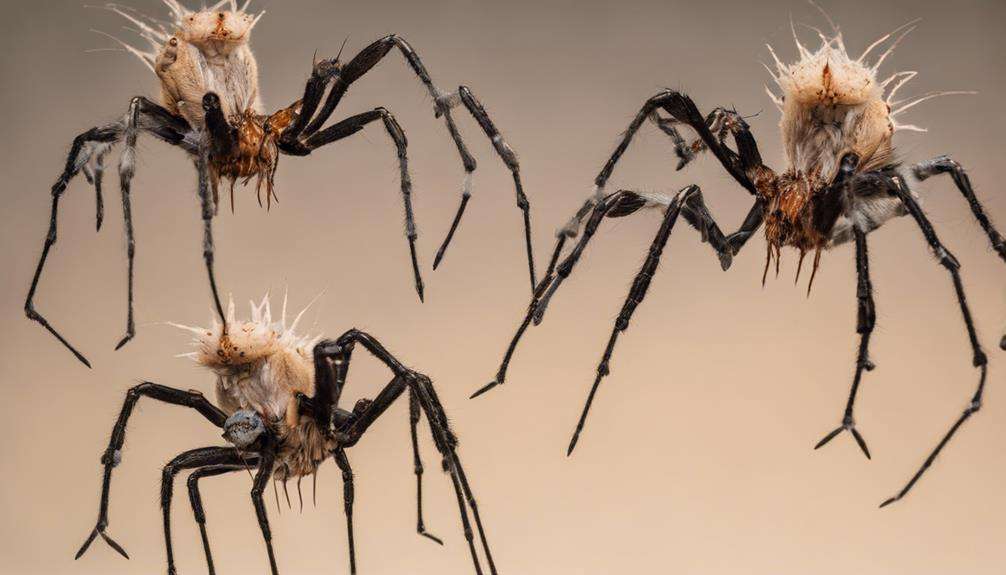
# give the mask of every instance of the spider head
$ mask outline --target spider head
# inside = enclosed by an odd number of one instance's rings
[[[183,40],[195,46],[203,53],[215,55],[226,55],[239,46],[249,42],[251,31],[263,13],[251,14],[237,8],[235,2],[230,3],[230,10],[219,10],[225,2],[220,2],[209,8],[184,14],[179,20],[180,34]]]

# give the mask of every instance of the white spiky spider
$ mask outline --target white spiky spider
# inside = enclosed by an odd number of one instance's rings
[[[168,23],[112,3],[105,7],[130,21],[147,47],[142,49],[112,38],[156,74],[160,84],[160,105],[143,97],[134,97],[122,120],[88,130],[75,137],[63,170],[53,187],[49,228],[25,304],[26,316],[42,325],[86,365],[90,363],[34,307],[34,297],[44,265],[56,239],[59,200],[74,177],[82,171],[96,189],[98,230],[103,220],[102,181],[104,158],[115,143],[125,142],[118,169],[127,241],[128,289],[126,332],[115,349],[122,347],[134,336],[133,301],[133,267],[134,245],[130,198],[137,136],[147,133],[183,150],[195,162],[204,226],[203,253],[216,310],[224,316],[215,282],[212,222],[219,204],[218,188],[222,180],[230,183],[232,211],[234,185],[255,179],[260,206],[264,190],[267,208],[275,198],[273,184],[280,154],[304,156],[323,146],[351,136],[372,123],[380,122],[395,145],[413,278],[420,301],[424,290],[416,249],[417,232],[412,209],[412,183],[408,167],[406,135],[393,115],[383,106],[325,126],[350,86],[373,68],[390,52],[397,48],[434,100],[435,116],[443,116],[448,131],[459,152],[464,171],[461,202],[432,267],[437,268],[457,228],[471,194],[471,176],[477,166],[452,117],[452,108],[462,104],[478,123],[513,176],[518,207],[522,212],[525,242],[532,288],[535,282],[530,236],[529,204],[523,190],[517,157],[470,89],[463,85],[450,94],[437,89],[415,50],[405,40],[393,34],[373,42],[346,63],[336,57],[315,62],[301,99],[269,115],[263,115],[256,60],[249,46],[251,33],[265,12],[249,13],[247,0],[239,8],[236,0],[222,0],[204,9],[190,10],[176,0],[162,0],[172,12]]]
[[[370,427],[404,392],[408,391],[409,415],[417,488],[417,533],[442,545],[442,541],[425,530],[422,509],[422,463],[418,449],[418,421],[425,414],[445,471],[450,477],[458,499],[460,518],[477,575],[483,573],[468,516],[471,512],[490,573],[497,574],[472,491],[456,451],[457,440],[429,377],[405,367],[372,336],[352,328],[334,341],[296,334],[302,310],[288,327],[285,300],[280,320],[274,323],[267,295],[257,306],[253,301],[249,320],[236,318],[233,300],[229,301],[225,325],[215,320],[209,328],[171,324],[194,334],[195,352],[184,354],[216,375],[216,406],[199,393],[145,382],[130,389],[103,456],[104,473],[97,524],[75,556],[79,559],[98,535],[126,558],[126,552],[105,533],[108,523],[109,493],[113,468],[119,464],[128,420],[140,396],[192,408],[223,431],[223,436],[234,446],[201,448],[183,452],[163,467],[161,500],[165,531],[168,574],[176,573],[170,533],[170,511],[174,479],[181,470],[193,470],[188,482],[190,500],[199,529],[210,574],[215,572],[205,524],[206,520],[198,487],[199,478],[256,468],[251,495],[265,541],[272,575],[278,574],[262,492],[271,478],[282,483],[296,478],[299,496],[301,478],[315,475],[319,465],[331,456],[342,471],[351,574],[356,572],[353,520],[354,482],[346,450],[356,445]],[[338,407],[355,344],[363,346],[390,369],[394,379],[373,399],[359,399],[351,411]]]
[[[664,210],[663,221],[615,322],[567,452],[573,452],[602,379],[609,373],[609,363],[620,333],[627,329],[633,314],[645,296],[679,214],[713,247],[724,270],[755,231],[765,223],[767,254],[763,284],[773,257],[777,275],[782,246],[795,247],[802,263],[806,253],[814,252],[814,272],[823,251],[852,240],[856,247],[859,348],[852,387],[840,425],[815,445],[818,449],[843,431],[849,431],[865,455],[871,457],[865,441],[855,426],[852,410],[863,372],[874,368],[867,350],[876,319],[868,266],[867,234],[896,216],[911,215],[939,262],[951,276],[980,379],[968,405],[909,482],[881,507],[905,496],[964,422],[980,409],[987,373],[987,364],[964,293],[957,259],[944,247],[911,190],[893,151],[892,136],[897,130],[922,131],[919,127],[897,121],[898,115],[933,97],[961,92],[932,93],[906,100],[895,100],[896,93],[917,74],[913,71],[899,72],[879,81],[876,71],[915,24],[910,23],[872,43],[858,59],[849,57],[840,31],[832,24],[832,36],[819,32],[820,46],[812,52],[800,42],[793,27],[799,58],[794,64],[784,64],[769,46],[776,67],[768,69],[781,93],[767,91],[782,113],[780,127],[787,160],[786,169],[777,173],[765,165],[745,119],[734,111],[718,107],[705,117],[687,95],[667,89],[653,96],[643,104],[594,182],[595,192],[560,230],[545,277],[536,289],[522,323],[511,340],[494,380],[474,393],[474,397],[502,384],[517,344],[530,323],[540,324],[552,295],[569,275],[605,217],[624,217],[646,207]],[[604,190],[606,183],[637,131],[649,120],[672,139],[681,169],[702,151],[709,150],[737,183],[754,197],[754,204],[737,232],[725,236],[704,203],[699,186],[688,186],[672,197],[623,189],[610,194]],[[937,174],[950,174],[999,256],[1006,262],[1006,242],[992,224],[976,197],[966,173],[955,160],[942,156],[910,166],[909,172],[920,181]],[[582,227],[582,236],[561,264],[557,263],[567,240],[580,234]],[[689,144],[678,132],[682,125],[694,130],[699,136]],[[888,47],[872,63],[867,61],[871,53],[886,43]]]

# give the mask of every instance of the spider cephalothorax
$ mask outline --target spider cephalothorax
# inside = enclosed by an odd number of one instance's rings
[[[235,183],[247,184],[254,179],[258,203],[270,207],[275,198],[274,185],[279,155],[308,156],[318,149],[351,136],[375,122],[382,126],[395,148],[414,287],[421,300],[425,294],[416,247],[418,235],[412,202],[413,187],[408,160],[408,142],[405,132],[389,109],[379,106],[336,122],[329,121],[349,89],[394,50],[400,52],[434,101],[434,115],[442,118],[459,154],[464,171],[460,205],[433,262],[434,269],[440,264],[471,196],[476,161],[469,152],[454,119],[452,110],[460,104],[477,122],[513,177],[517,204],[522,214],[529,275],[533,287],[535,279],[530,237],[530,207],[523,189],[518,158],[471,90],[463,85],[453,92],[440,91],[413,47],[394,33],[372,43],[346,62],[340,61],[341,51],[333,58],[315,60],[300,99],[268,115],[261,102],[257,64],[249,44],[251,34],[264,12],[249,13],[247,0],[240,8],[235,0],[222,0],[199,10],[189,10],[176,0],[163,0],[171,11],[171,21],[162,21],[112,3],[106,7],[130,21],[147,45],[142,49],[116,39],[123,48],[138,58],[156,75],[160,85],[160,103],[135,96],[122,120],[85,131],[75,138],[62,173],[53,187],[49,229],[25,305],[26,315],[50,331],[84,363],[89,363],[34,307],[34,295],[49,252],[56,241],[58,202],[73,178],[82,171],[96,189],[98,229],[103,219],[102,179],[105,157],[116,142],[125,143],[118,168],[127,240],[129,290],[126,333],[117,346],[126,344],[135,334],[132,299],[134,242],[131,215],[131,183],[135,170],[136,141],[141,134],[152,135],[184,151],[195,163],[204,224],[203,254],[216,310],[222,319],[224,312],[216,287],[212,219],[218,213],[220,185],[229,183],[232,211]]]
[[[271,542],[271,534],[262,495],[270,479],[281,482],[286,493],[288,481],[295,480],[299,495],[301,478],[315,475],[321,463],[332,457],[342,472],[351,572],[356,572],[353,526],[354,478],[346,451],[355,446],[369,428],[404,392],[408,394],[414,465],[417,482],[417,533],[442,544],[440,539],[426,531],[422,511],[422,462],[419,454],[417,425],[425,413],[445,472],[449,475],[457,495],[462,525],[477,575],[483,573],[474,538],[476,533],[491,574],[497,573],[472,492],[456,451],[457,440],[429,378],[404,366],[372,336],[354,329],[333,340],[301,336],[295,332],[303,311],[287,326],[285,299],[281,318],[274,322],[267,297],[258,304],[252,303],[250,319],[236,319],[232,301],[228,306],[226,328],[216,320],[207,328],[173,324],[192,333],[196,350],[185,355],[215,374],[216,406],[196,391],[185,391],[147,382],[130,389],[102,461],[105,467],[98,523],[77,554],[79,559],[98,535],[125,556],[123,549],[105,533],[108,522],[108,496],[113,468],[120,463],[127,422],[137,401],[143,396],[194,409],[219,428],[230,446],[200,448],[182,453],[164,467],[161,492],[169,573],[175,572],[170,525],[170,511],[174,479],[181,470],[194,469],[188,480],[190,501],[200,529],[210,573],[214,572],[198,481],[202,477],[256,468],[251,494],[265,542],[273,575],[278,572]],[[351,411],[339,407],[340,396],[345,385],[353,349],[359,343],[392,370],[393,380],[373,399],[359,399]],[[469,514],[476,524],[473,532]]]
[[[780,126],[787,164],[779,171],[766,167],[746,120],[735,111],[719,107],[704,116],[688,95],[666,89],[645,101],[594,182],[595,191],[560,230],[544,280],[537,287],[522,322],[508,348],[494,380],[474,393],[475,397],[503,383],[516,346],[529,324],[541,322],[552,297],[572,271],[605,217],[625,217],[645,207],[663,210],[663,220],[614,325],[568,449],[573,452],[602,379],[610,373],[610,362],[615,346],[647,292],[679,215],[712,246],[724,270],[763,223],[767,250],[765,274],[774,258],[777,274],[783,247],[790,247],[799,252],[798,278],[804,256],[813,251],[816,272],[822,252],[850,241],[855,243],[859,347],[852,387],[840,425],[815,445],[819,448],[844,431],[848,431],[868,458],[871,454],[853,419],[853,407],[864,372],[874,367],[867,351],[876,319],[867,249],[867,234],[897,216],[911,215],[932,251],[950,275],[980,380],[970,402],[913,478],[885,505],[904,497],[963,423],[980,408],[987,374],[987,358],[979,343],[974,321],[966,301],[957,260],[941,242],[908,184],[907,175],[894,157],[892,136],[901,130],[925,131],[897,120],[898,116],[928,98],[960,92],[939,92],[905,100],[895,100],[896,92],[917,74],[899,71],[880,81],[876,71],[911,28],[903,27],[871,44],[858,59],[850,57],[836,26],[831,37],[819,32],[820,46],[811,52],[794,36],[799,56],[794,64],[783,64],[769,46],[775,65],[769,70],[780,92],[768,91],[782,114]],[[706,205],[698,186],[688,186],[672,196],[623,189],[612,193],[604,191],[607,181],[638,130],[649,120],[671,138],[682,169],[702,151],[709,150],[734,180],[753,197],[754,203],[738,231],[725,236]],[[920,181],[937,174],[950,174],[999,256],[1006,260],[1006,241],[992,225],[960,164],[945,155],[910,166],[910,175]],[[582,235],[564,261],[558,262],[567,240]],[[699,136],[689,143],[678,130],[685,126]],[[869,55],[886,43],[888,48],[874,59]]]

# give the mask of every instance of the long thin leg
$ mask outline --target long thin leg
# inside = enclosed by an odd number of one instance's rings
[[[203,255],[211,290],[214,305],[222,324],[223,334],[227,334],[227,319],[222,306],[217,287],[214,264],[215,251],[212,226],[212,220],[216,212],[216,208],[211,188],[209,165],[209,157],[214,144],[214,134],[208,130],[204,135],[199,147],[196,159],[197,179],[197,191],[200,202],[204,233],[203,240]],[[208,92],[204,97],[203,102],[207,126],[217,126],[216,132],[227,132],[218,128],[226,124],[218,95]]]
[[[119,174],[125,233],[126,237],[128,286],[127,291],[127,319],[126,332],[114,349],[118,350],[134,337],[135,331],[133,303],[134,289],[134,262],[135,246],[131,207],[131,184],[135,171],[136,142],[138,133],[139,99],[134,99],[130,105],[125,124],[124,139],[124,148],[119,161]]]
[[[928,219],[908,189],[906,183],[899,177],[892,178],[893,191],[901,200],[910,214],[915,220],[938,260],[951,276],[957,298],[962,314],[973,353],[973,365],[980,370],[980,378],[976,390],[967,407],[932,451],[915,474],[896,495],[884,501],[881,508],[901,499],[908,493],[934,461],[938,455],[959,429],[972,415],[980,410],[987,374],[987,358],[979,343],[971,313],[967,304],[962,282],[959,274],[960,264],[956,259],[941,243]]]
[[[198,469],[189,475],[187,482],[189,497],[194,516],[199,528],[209,575],[216,575],[206,526],[206,517],[198,484],[199,480],[204,477],[209,477],[243,470],[244,466],[220,465],[210,465]]]
[[[254,479],[251,497],[266,546],[272,575],[278,575],[278,571],[272,544],[271,530],[269,525],[267,513],[263,498],[263,493],[272,473],[276,455],[270,445],[260,453],[259,467]]]
[[[857,318],[857,332],[860,336],[860,340],[854,378],[841,424],[817,443],[815,449],[822,447],[843,431],[849,431],[867,458],[871,458],[870,452],[864,439],[855,426],[854,413],[854,404],[864,371],[873,370],[873,365],[869,358],[868,346],[876,321],[875,303],[872,294],[872,285],[869,275],[869,263],[866,233],[854,226],[854,234],[856,250],[857,288],[858,313]]]
[[[467,513],[470,506],[478,531],[481,544],[492,575],[496,573],[495,567],[474,498],[463,476],[455,451],[457,439],[449,427],[446,415],[428,377],[404,367],[375,337],[353,328],[334,341],[329,340],[318,343],[314,351],[317,366],[318,358],[330,359],[335,367],[335,383],[330,389],[341,389],[353,347],[359,343],[380,360],[396,375],[372,401],[364,401],[354,412],[355,418],[336,433],[336,438],[343,448],[353,446],[369,428],[407,388],[414,393],[422,410],[426,413],[436,446],[443,456],[445,468],[451,475],[458,500],[465,535],[477,574],[481,575],[482,570],[474,542],[474,537]],[[322,409],[317,397],[312,402],[314,410]]]
[[[126,552],[104,532],[108,524],[108,510],[112,471],[121,461],[121,450],[124,443],[127,423],[135,405],[140,397],[147,397],[170,404],[184,406],[194,409],[216,426],[222,428],[226,419],[226,414],[208,401],[202,394],[192,391],[185,391],[145,381],[129,390],[111,435],[108,446],[101,458],[104,468],[98,518],[96,525],[76,554],[74,559],[79,559],[87,550],[98,534],[114,549],[128,559]]]
[[[350,566],[350,574],[356,575],[356,560],[353,525],[353,505],[355,497],[354,493],[353,472],[348,459],[343,448],[338,448],[333,453],[336,462],[342,472],[342,476],[344,488],[344,507],[347,524],[347,531]]]
[[[419,400],[414,391],[410,389],[409,398],[409,409],[410,431],[412,445],[414,458],[414,472],[416,476],[417,494],[417,533],[443,546],[443,541],[438,537],[428,532],[425,527],[423,516],[423,511],[422,496],[423,492],[422,485],[422,480],[424,469],[419,449],[417,427],[420,416],[420,405]]]
[[[604,377],[610,373],[609,362],[619,334],[627,329],[634,311],[643,300],[659,264],[661,256],[675,224],[682,202],[691,194],[695,193],[700,189],[696,186],[690,186],[680,192],[667,208],[663,221],[650,247],[646,260],[637,274],[627,297],[617,318],[612,332],[597,370],[596,376],[567,450],[567,457],[574,450],[601,381]]]
[[[25,313],[28,318],[39,323],[56,338],[83,363],[90,367],[88,360],[72,345],[35,309],[34,298],[42,272],[50,252],[57,240],[57,225],[59,202],[72,179],[83,170],[93,155],[103,158],[109,147],[121,139],[124,131],[124,122],[117,122],[101,127],[92,128],[74,138],[62,172],[51,188],[52,199],[49,225],[41,254],[25,302]],[[166,110],[144,98],[134,98],[130,106],[130,110],[136,109],[138,128],[171,144],[185,148],[184,136],[190,129],[185,120],[171,114]],[[100,181],[100,173],[97,169],[93,179],[97,186]],[[97,228],[101,225],[102,211],[98,211]]]
[[[484,107],[467,86],[460,86],[459,91],[460,98],[469,112],[476,120],[486,135],[490,138],[497,153],[511,172],[514,180],[517,206],[523,213],[525,244],[527,254],[531,287],[533,291],[536,283],[532,245],[529,202],[524,192],[520,176],[519,162],[516,155],[490,118]],[[437,252],[434,263],[434,270],[439,265],[456,230],[471,194],[469,180],[466,175],[466,184],[459,207],[448,233]]]
[[[414,275],[415,287],[420,299],[423,300],[424,286],[419,267],[415,243],[418,235],[415,223],[412,202],[412,183],[408,168],[407,147],[407,140],[403,130],[390,112],[384,108],[377,108],[371,111],[356,115],[339,122],[307,138],[304,143],[305,149],[309,152],[332,142],[351,136],[373,121],[381,119],[387,132],[393,141],[396,147],[400,170],[401,191],[405,210],[406,231]]]
[[[162,473],[162,480],[160,493],[168,570],[168,575],[176,574],[170,525],[170,512],[173,495],[173,486],[175,477],[179,471],[209,466],[236,465],[241,464],[241,458],[233,447],[208,447],[187,451],[177,456],[164,466]]]

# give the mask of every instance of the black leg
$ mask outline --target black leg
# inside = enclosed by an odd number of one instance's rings
[[[138,133],[139,99],[135,97],[130,105],[125,125],[124,138],[124,148],[119,163],[119,170],[120,186],[126,239],[127,257],[127,319],[126,332],[114,349],[118,350],[135,336],[135,330],[133,306],[134,288],[134,261],[135,245],[131,209],[131,184],[135,171],[136,142]]]
[[[409,397],[409,408],[410,430],[412,446],[414,458],[414,472],[416,476],[417,492],[417,533],[443,546],[443,541],[438,537],[430,533],[426,530],[423,517],[422,488],[422,478],[424,469],[419,449],[417,427],[420,417],[420,405],[419,400],[414,391],[410,390]]]
[[[220,318],[223,328],[223,334],[227,334],[227,319],[219,296],[215,274],[214,261],[215,252],[212,227],[212,220],[216,212],[216,207],[211,188],[211,177],[209,169],[209,157],[214,145],[214,134],[208,131],[203,137],[196,158],[196,166],[198,181],[198,195],[200,202],[204,230],[203,245],[203,255],[215,308]],[[227,132],[219,128],[226,124],[219,99],[214,93],[207,93],[202,100],[207,124],[218,126],[217,132]]]
[[[126,398],[112,432],[108,446],[101,458],[104,468],[98,518],[96,526],[76,554],[74,559],[80,559],[98,534],[119,553],[128,558],[124,550],[105,533],[108,523],[108,512],[110,488],[113,468],[117,466],[121,458],[121,450],[124,443],[127,423],[135,405],[141,396],[147,397],[171,404],[185,406],[194,409],[216,426],[222,428],[227,417],[225,413],[210,403],[202,394],[192,391],[185,391],[149,382],[144,382],[130,389],[127,393]]]
[[[854,413],[854,404],[864,371],[872,370],[874,366],[869,358],[868,348],[870,339],[875,326],[876,314],[869,274],[869,263],[866,233],[856,227],[854,233],[856,250],[857,290],[858,313],[857,318],[857,332],[860,338],[854,378],[841,425],[829,433],[815,445],[815,449],[822,447],[843,431],[849,431],[867,458],[872,457],[864,439],[855,426]]]
[[[338,448],[333,453],[336,462],[342,472],[342,476],[344,488],[344,507],[347,524],[347,531],[350,566],[350,574],[356,575],[356,560],[353,525],[353,505],[355,496],[354,492],[353,473],[348,459],[343,448]]]
[[[251,497],[266,546],[272,575],[278,575],[278,571],[272,544],[271,532],[268,520],[267,513],[263,498],[263,493],[272,473],[275,460],[275,453],[272,446],[267,446],[260,454],[259,467],[253,481],[253,487],[251,491]]]
[[[225,465],[210,465],[197,469],[189,475],[187,482],[189,497],[194,516],[199,528],[209,575],[216,575],[206,526],[206,517],[198,484],[199,480],[204,477],[209,477],[244,470],[244,461],[241,466]],[[250,465],[255,465],[253,461]]]
[[[176,571],[174,563],[173,549],[170,525],[170,511],[173,494],[173,485],[175,477],[179,471],[210,466],[218,466],[225,465],[230,466],[239,465],[242,461],[240,456],[233,447],[207,447],[184,452],[173,459],[163,468],[162,473],[161,494],[160,492],[168,571],[168,575],[174,575]],[[205,532],[201,523],[204,536]]]
[[[67,157],[63,171],[51,189],[52,199],[49,225],[44,244],[25,303],[25,313],[28,318],[39,323],[54,336],[83,363],[90,367],[88,360],[58,332],[34,307],[34,297],[48,256],[57,239],[57,223],[59,202],[67,187],[74,177],[85,168],[92,156],[96,156],[99,160],[92,179],[98,190],[100,186],[100,174],[103,167],[100,162],[110,147],[123,137],[125,127],[123,123],[117,122],[101,127],[96,127],[80,134],[74,139]],[[167,142],[185,149],[184,134],[191,129],[185,120],[171,114],[166,110],[144,98],[134,98],[130,106],[130,116],[135,109],[138,128]],[[103,207],[98,207],[97,227],[100,227],[103,216]],[[99,190],[96,197],[101,198]],[[98,205],[103,206],[100,198]]]
[[[522,211],[524,226],[525,245],[527,254],[531,286],[533,291],[536,284],[532,246],[529,203],[524,192],[520,176],[519,162],[515,153],[500,133],[482,104],[466,86],[460,86],[459,91],[460,99],[492,142],[497,153],[511,172],[515,185],[517,207]],[[469,180],[466,175],[466,184],[459,207],[448,233],[437,252],[434,263],[434,270],[438,267],[459,224],[471,194]]]
[[[380,119],[396,147],[400,170],[401,191],[405,209],[406,231],[414,275],[415,287],[420,299],[423,300],[424,288],[418,263],[415,243],[418,235],[415,223],[412,202],[412,183],[408,168],[407,141],[405,134],[392,114],[384,108],[377,108],[371,111],[353,116],[315,133],[306,139],[303,144],[306,154],[329,143],[351,136],[361,130],[368,124]]]
[[[355,445],[371,425],[408,389],[413,393],[421,409],[427,416],[435,444],[443,457],[444,468],[451,476],[455,489],[465,535],[477,574],[481,575],[483,571],[477,553],[468,513],[469,508],[475,521],[483,551],[491,573],[495,575],[496,570],[475,501],[462,470],[455,450],[457,443],[456,437],[450,429],[446,415],[429,378],[404,366],[378,341],[371,335],[354,329],[347,332],[334,341],[329,340],[318,343],[314,352],[317,366],[318,358],[332,361],[334,369],[334,384],[329,388],[341,390],[353,348],[358,342],[388,367],[394,374],[394,379],[371,401],[361,399],[353,413],[354,417],[346,420],[344,426],[337,428],[336,437],[341,447],[346,448]],[[312,403],[313,409],[318,410],[320,405],[316,398]]]
[[[600,383],[603,378],[610,373],[609,362],[619,334],[627,329],[634,311],[643,300],[659,264],[662,253],[672,231],[682,204],[690,195],[699,191],[698,186],[690,186],[680,192],[666,209],[663,221],[650,247],[646,260],[637,274],[627,297],[618,316],[601,360],[598,366],[596,375],[567,451],[567,455],[571,454],[575,447]]]
[[[904,181],[899,177],[894,176],[892,190],[899,198],[918,225],[941,265],[946,268],[951,277],[962,314],[973,353],[973,365],[980,370],[980,378],[976,390],[967,407],[952,425],[915,474],[897,494],[881,503],[881,507],[902,499],[913,487],[962,425],[975,413],[979,411],[982,405],[982,398],[987,375],[987,358],[979,343],[971,313],[967,303],[959,272],[960,264],[956,259],[941,243],[928,219],[912,195]]]

